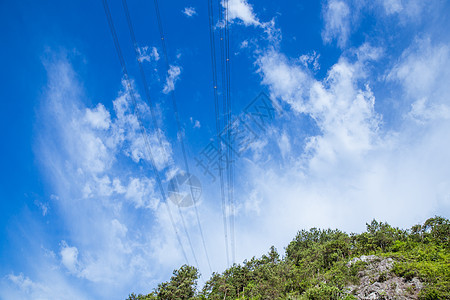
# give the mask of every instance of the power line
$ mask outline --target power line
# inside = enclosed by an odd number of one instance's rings
[[[229,0],[226,0],[227,9],[226,22],[226,32],[227,54],[226,60],[227,66],[227,84],[228,102],[229,108],[228,113],[229,117],[229,121],[231,121],[232,108],[231,91],[231,81],[230,58],[230,47],[229,24],[228,16],[229,12]],[[235,262],[236,251],[235,238],[235,215],[234,192],[234,176],[233,157],[233,153],[230,147],[230,153],[231,159],[230,157],[231,170],[230,174],[231,180],[231,202],[232,234],[232,238],[233,258],[233,262]],[[229,135],[229,143],[231,144],[232,142]]]
[[[139,112],[136,99],[134,93],[132,85],[130,81],[129,76],[123,56],[117,35],[111,15],[109,7],[107,0],[102,0],[104,9],[107,19],[108,23],[113,39],[115,47],[127,86],[127,91],[129,92],[133,105],[135,114],[138,120],[139,125],[142,136],[143,136],[145,145],[148,151],[151,166],[156,178],[158,188],[168,211],[169,217],[174,231],[181,250],[185,260],[189,265],[189,261],[188,259],[182,243],[177,229],[169,206],[167,200],[159,173],[157,169],[151,149],[147,134],[145,128],[143,124],[143,120]]]
[[[221,35],[224,39],[221,39],[222,71],[222,82],[224,86],[224,106],[225,124],[231,128],[227,132],[226,138],[227,142],[227,156],[226,154],[227,162],[226,166],[227,176],[227,185],[229,209],[230,221],[230,234],[232,258],[233,265],[235,262],[235,220],[234,197],[234,179],[233,156],[233,142],[231,138],[231,132],[232,128],[231,119],[232,106],[231,97],[231,86],[230,63],[230,49],[229,26],[229,0],[224,0],[225,17],[221,14],[223,24],[221,30]],[[219,6],[221,5],[221,1],[219,0]]]
[[[170,91],[177,127],[177,139],[180,144],[182,152],[185,167],[188,174],[190,174],[190,171],[186,153],[181,123],[179,116],[175,94],[174,89]],[[170,69],[169,61],[165,41],[163,27],[159,9],[158,0],[154,0],[155,10],[156,11],[158,27],[160,35],[163,52],[167,71],[171,70]],[[195,198],[193,194],[192,186],[191,181],[191,177],[189,177],[189,182],[191,197],[194,203],[195,212],[198,226],[201,237],[204,250],[208,265],[211,273],[212,270],[204,237],[203,231],[201,225],[198,211]]]
[[[157,132],[157,137],[161,148],[165,150],[162,141],[161,131],[157,128],[159,128],[154,110],[152,101],[150,96],[150,92],[143,66],[140,59],[140,55],[139,50],[134,31],[128,7],[126,0],[122,0],[122,4],[124,9],[130,34],[134,48],[135,52],[136,59],[138,63],[140,73],[144,86],[145,95],[150,109],[152,122],[153,122],[153,126]],[[163,152],[166,153],[166,151]]]
[[[148,104],[150,109],[153,125],[157,133],[157,137],[161,148],[164,150],[164,145],[162,141],[161,133],[158,126],[151,99],[150,94],[149,88],[144,70],[141,62],[139,56],[139,51],[137,41],[135,36],[131,18],[126,0],[122,0],[122,4],[124,9],[130,34],[134,48],[135,52],[136,59],[138,63],[141,76],[144,86],[145,93]],[[192,243],[189,233],[187,229],[183,214],[179,206],[178,205],[178,210],[184,231],[188,241],[191,251],[193,257],[197,267],[199,266]]]
[[[224,186],[223,172],[222,165],[222,147],[221,142],[219,138],[220,130],[220,117],[218,96],[217,87],[217,77],[216,54],[215,44],[214,29],[214,24],[213,5],[212,0],[208,0],[209,31],[210,37],[210,41],[211,61],[212,69],[213,85],[214,97],[215,119],[216,124],[217,146],[219,154],[219,161],[218,159],[219,168],[220,188],[222,203],[222,209],[224,229],[225,244],[226,252],[227,265],[229,268],[229,260],[228,237],[228,230],[226,208],[226,204]]]

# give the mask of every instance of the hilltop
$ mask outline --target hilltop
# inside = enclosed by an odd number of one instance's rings
[[[201,289],[197,290],[198,270],[192,266],[184,265],[179,269],[174,271],[170,280],[161,284],[148,295],[131,294],[126,300],[171,299],[307,299],[315,300],[334,299],[450,299],[450,220],[436,216],[427,220],[422,224],[416,225],[409,229],[394,228],[388,224],[374,220],[366,224],[367,230],[360,234],[348,234],[337,229],[319,229],[301,230],[285,249],[285,254],[281,257],[275,248],[271,247],[268,253],[259,258],[254,257],[240,264],[236,264],[221,273],[214,273]]]

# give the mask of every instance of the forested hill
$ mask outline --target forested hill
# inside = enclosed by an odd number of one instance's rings
[[[360,234],[348,234],[338,230],[324,230],[313,228],[308,231],[302,229],[285,249],[285,254],[281,257],[275,248],[271,247],[268,253],[260,258],[253,258],[240,264],[234,265],[222,273],[214,273],[202,288],[198,290],[197,283],[200,274],[196,268],[185,265],[174,271],[170,281],[159,284],[155,290],[147,295],[130,295],[126,300],[141,299],[364,299],[450,299],[450,221],[442,217],[429,218],[423,225],[416,225],[409,229],[392,228],[389,224],[373,220],[367,227],[366,231]]]

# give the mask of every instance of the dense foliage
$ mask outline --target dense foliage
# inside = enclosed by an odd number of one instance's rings
[[[338,230],[324,230],[313,228],[308,231],[302,229],[286,248],[285,256],[281,258],[275,248],[271,247],[267,255],[234,265],[220,274],[214,273],[201,290],[197,290],[198,271],[193,267],[184,265],[174,272],[170,281],[161,284],[149,295],[137,295],[131,294],[127,300],[142,299],[310,299],[355,299],[345,287],[351,284],[358,284],[358,272],[365,267],[363,262],[347,265],[350,259],[364,255],[375,255],[393,258],[395,262],[392,273],[407,280],[418,278],[426,284],[419,294],[419,299],[450,299],[450,220],[440,217],[429,218],[423,225],[416,225],[408,230],[393,228],[389,224],[373,220],[367,227],[367,231],[360,234],[347,234]]]

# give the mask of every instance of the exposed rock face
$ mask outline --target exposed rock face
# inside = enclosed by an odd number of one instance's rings
[[[364,270],[359,272],[360,284],[348,286],[347,291],[355,296],[359,299],[371,300],[386,299],[396,299],[400,300],[407,299],[418,299],[418,294],[423,287],[423,283],[418,278],[414,278],[409,281],[403,278],[397,276],[390,272],[394,265],[394,260],[391,258],[384,258],[373,255],[370,255],[352,259],[347,265],[349,267],[360,261],[368,264],[367,265]]]

